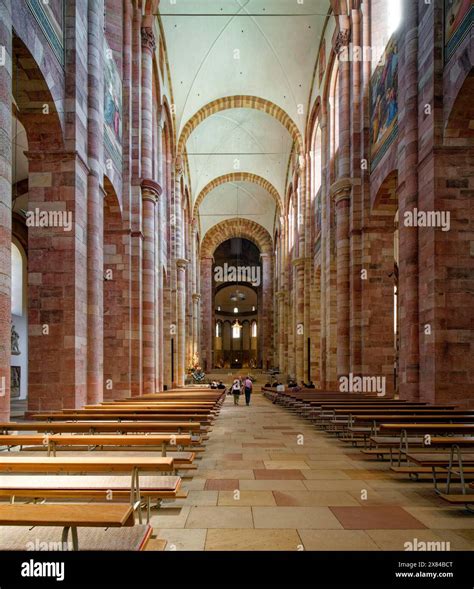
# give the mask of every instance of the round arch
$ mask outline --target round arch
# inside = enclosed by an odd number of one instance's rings
[[[261,253],[272,253],[273,242],[271,237],[267,230],[261,225],[251,220],[240,218],[227,219],[215,225],[206,232],[201,245],[201,258],[212,257],[216,249],[220,244],[229,239],[238,237],[247,239],[252,242],[259,248]]]
[[[197,217],[198,210],[208,194],[213,190],[222,184],[234,182],[248,182],[253,183],[262,187],[273,197],[278,208],[281,210],[282,206],[280,195],[274,186],[264,178],[255,174],[247,172],[237,172],[233,173],[230,173],[217,177],[206,185],[199,194],[195,202],[193,209],[193,218]]]
[[[303,140],[300,132],[297,126],[288,114],[282,108],[267,100],[256,96],[240,95],[222,97],[205,105],[194,114],[187,122],[183,128],[180,135],[177,147],[177,156],[183,155],[187,141],[192,133],[204,120],[212,115],[225,110],[243,108],[258,110],[270,115],[280,122],[287,130],[292,138],[297,147],[298,152],[301,153],[303,148]]]

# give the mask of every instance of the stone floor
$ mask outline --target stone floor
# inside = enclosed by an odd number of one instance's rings
[[[474,518],[458,507],[451,507],[435,496],[431,481],[415,482],[391,474],[387,464],[363,457],[359,450],[349,447],[317,430],[307,421],[268,401],[258,392],[254,392],[251,407],[246,407],[241,397],[240,406],[234,407],[232,399],[228,397],[214,426],[202,458],[197,461],[198,469],[183,485],[190,493],[177,508],[176,503],[165,506],[151,519],[156,535],[168,541],[167,550],[404,550],[404,542],[439,541],[450,542],[450,550],[474,550]]]

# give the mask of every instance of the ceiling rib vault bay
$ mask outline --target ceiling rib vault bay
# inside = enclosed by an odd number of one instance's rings
[[[226,219],[240,217],[260,223],[272,236],[278,201],[283,202],[288,164],[295,138],[303,139],[315,62],[329,6],[328,0],[265,0],[161,0],[159,17],[164,31],[171,77],[177,131],[188,157],[193,201],[199,213],[202,238],[213,225]],[[224,176],[224,181],[214,181]],[[240,100],[234,97],[249,97]]]

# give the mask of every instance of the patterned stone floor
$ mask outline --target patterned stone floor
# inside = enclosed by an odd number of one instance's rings
[[[387,464],[363,457],[359,450],[349,447],[317,430],[305,420],[266,400],[259,392],[254,392],[251,407],[246,407],[242,398],[239,406],[234,407],[232,399],[228,397],[214,426],[202,458],[197,461],[198,469],[183,485],[189,492],[188,499],[166,505],[151,518],[156,535],[168,541],[167,550],[404,550],[405,542],[423,541],[450,542],[450,550],[474,550],[474,517],[467,514],[460,508],[448,506],[435,496],[431,482],[414,482],[391,474]]]

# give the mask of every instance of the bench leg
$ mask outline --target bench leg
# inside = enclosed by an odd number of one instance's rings
[[[451,477],[453,470],[454,457],[457,453],[457,460],[459,469],[459,473],[461,484],[462,494],[466,494],[465,478],[464,475],[462,458],[460,446],[454,444],[451,448],[449,465],[448,468],[448,473],[446,491],[448,495],[450,491]]]
[[[139,523],[142,524],[141,501],[140,491],[139,484],[139,475],[138,468],[135,467],[132,472],[131,483],[131,499],[130,499],[132,507],[138,509],[138,515]]]
[[[68,550],[69,545],[68,542],[69,531],[71,530],[71,535],[73,551],[78,551],[79,549],[78,539],[77,528],[76,526],[64,526],[62,533],[62,545],[64,550]]]

